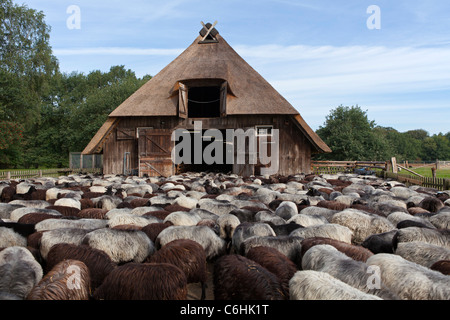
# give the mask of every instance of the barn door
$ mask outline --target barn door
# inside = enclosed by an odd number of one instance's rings
[[[167,177],[173,174],[174,170],[174,165],[171,158],[172,143],[171,138],[171,131],[166,129],[139,128],[138,142],[139,164],[139,176],[146,174],[149,176],[163,176]]]
[[[246,134],[252,133],[252,137],[245,137],[245,147],[241,148],[237,140],[239,138],[235,138],[233,142],[234,156],[233,173],[237,174],[244,177],[248,177],[254,174],[255,163],[253,159],[256,157],[257,147],[256,142],[251,148],[250,144],[256,141],[254,138],[254,127],[247,127],[243,128],[243,129]],[[244,163],[243,163],[237,159],[245,159]],[[253,131],[249,131],[249,129],[253,130]]]

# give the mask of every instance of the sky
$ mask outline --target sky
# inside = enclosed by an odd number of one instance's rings
[[[391,127],[401,132],[418,129],[426,130],[430,135],[450,132],[450,0],[257,0],[126,0],[13,0],[18,4],[24,4],[45,14],[45,22],[51,26],[50,41],[54,55],[58,58],[62,73],[81,72],[86,74],[95,70],[108,71],[111,66],[122,65],[135,72],[138,78],[148,74],[153,76],[173,60],[196,39],[203,23],[218,21],[216,28],[223,38],[259,73],[295,107],[314,131],[324,125],[327,115],[338,106],[359,106],[378,126]]]

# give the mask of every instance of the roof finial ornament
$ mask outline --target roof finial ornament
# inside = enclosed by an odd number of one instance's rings
[[[200,41],[199,43],[207,43],[218,42],[218,40],[216,38],[217,34],[218,36],[218,31],[214,28],[217,23],[217,21],[216,20],[213,24],[209,23],[208,23],[205,25],[202,20],[201,23],[203,27],[200,31],[200,35],[203,37]]]

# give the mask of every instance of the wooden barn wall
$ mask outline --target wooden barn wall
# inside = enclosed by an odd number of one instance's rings
[[[244,129],[258,125],[271,125],[275,129],[279,129],[279,144],[280,148],[279,167],[279,175],[286,175],[300,173],[310,173],[311,167],[311,144],[289,116],[246,115],[248,116],[229,116],[221,118],[202,119],[202,125],[203,129],[214,128],[220,129],[235,128],[240,128]],[[156,129],[167,129],[174,130],[176,127],[189,129],[193,128],[193,119],[181,119],[177,117],[131,117],[129,118],[123,118],[118,125],[116,130],[110,135],[104,145],[103,154],[103,169],[105,174],[119,174],[123,173],[123,162],[124,152],[130,152],[131,158],[131,168],[137,168],[138,164],[138,145],[136,139],[124,140],[117,140],[117,130],[134,129],[141,127],[152,127]]]

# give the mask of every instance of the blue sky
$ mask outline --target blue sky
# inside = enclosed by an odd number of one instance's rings
[[[94,70],[108,71],[112,65],[122,65],[134,71],[140,77],[146,74],[155,75],[193,42],[201,28],[200,22],[218,22],[216,28],[231,46],[296,108],[314,130],[324,124],[326,115],[339,105],[358,105],[380,126],[392,127],[401,132],[422,128],[432,134],[450,132],[450,1],[446,0],[333,0],[220,0],[126,0],[14,0],[45,13],[47,23],[52,27],[50,43],[64,73],[76,71],[87,73]],[[376,5],[380,10],[380,29],[368,29],[367,22],[374,12],[366,12],[370,5]],[[74,13],[66,11],[72,4],[80,8],[80,29],[71,29],[66,25]]]

